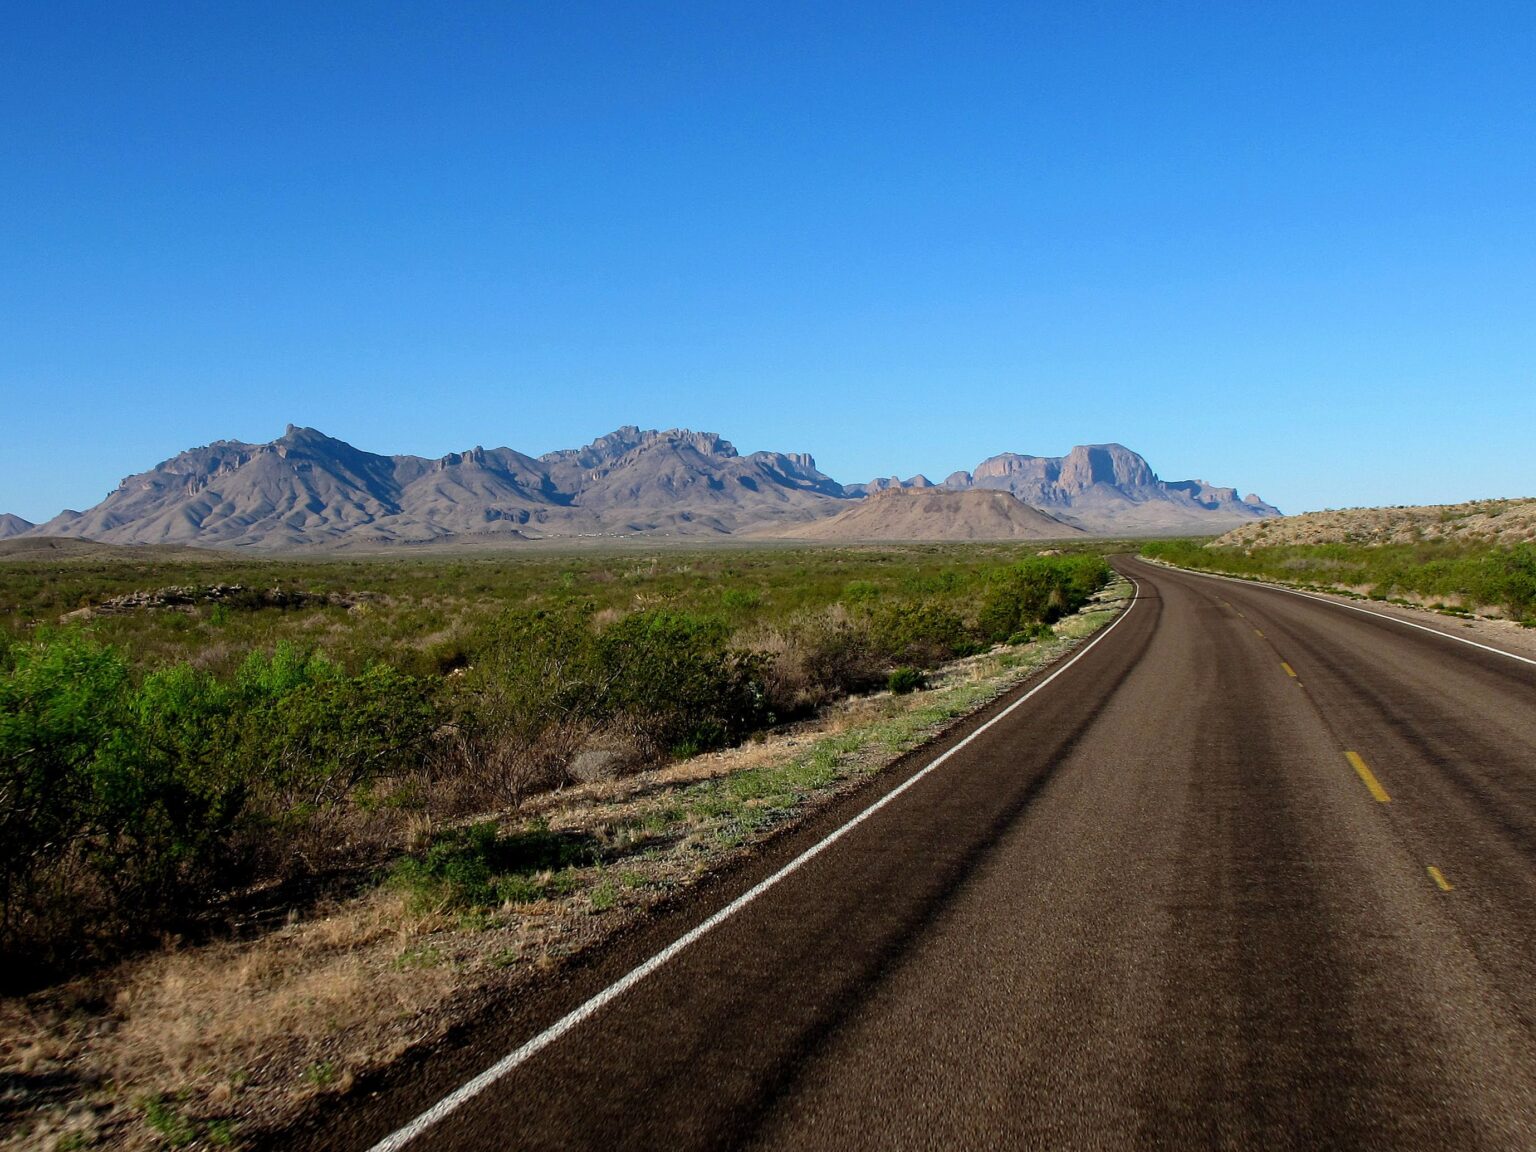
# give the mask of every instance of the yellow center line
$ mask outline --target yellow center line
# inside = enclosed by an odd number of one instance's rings
[[[1259,629],[1255,628],[1254,630],[1257,636],[1263,639],[1265,638],[1264,633]]]
[[[1282,660],[1281,666],[1289,677],[1296,678],[1297,674],[1293,668],[1286,662]]]
[[[1430,865],[1427,869],[1428,874],[1438,887],[1443,891],[1452,891],[1454,886],[1447,880],[1443,874],[1437,867]]]
[[[1391,798],[1357,752],[1351,751],[1346,751],[1346,758],[1375,800],[1382,803],[1389,803]]]

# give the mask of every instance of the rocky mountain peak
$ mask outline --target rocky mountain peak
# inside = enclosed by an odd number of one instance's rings
[[[1059,483],[1065,488],[1081,491],[1100,483],[1125,488],[1142,487],[1158,483],[1158,478],[1142,456],[1118,444],[1075,446],[1062,463]]]
[[[716,433],[708,432],[696,432],[686,429],[671,429],[664,432],[648,434],[644,447],[659,443],[690,448],[706,456],[728,459],[735,458],[739,455],[734,445]]]

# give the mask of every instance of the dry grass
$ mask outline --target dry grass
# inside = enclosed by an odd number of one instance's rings
[[[1057,625],[1057,639],[956,661],[924,692],[850,699],[764,740],[626,777],[529,797],[516,808],[488,814],[507,832],[536,826],[591,837],[618,861],[535,878],[547,886],[540,898],[471,913],[414,910],[403,892],[385,886],[252,940],[165,950],[32,997],[0,1001],[0,1148],[162,1148],[167,1137],[226,1144],[288,1124],[321,1095],[348,1091],[357,1077],[434,1042],[491,998],[536,992],[540,981],[568,956],[594,947],[701,877],[728,865],[872,775],[1108,623],[1118,604],[1095,604]],[[753,773],[779,792],[736,790]],[[409,830],[409,838],[423,844],[434,830],[425,824]],[[1106,595],[1120,601],[1123,583]]]
[[[210,1124],[291,1104],[321,1091],[345,1090],[357,1069],[373,1067],[436,1035],[432,1012],[453,990],[455,975],[449,964],[413,962],[413,947],[442,930],[442,917],[409,915],[400,894],[380,891],[305,923],[291,925],[258,941],[165,951],[37,998],[6,1002],[0,1016],[4,1070],[35,1079],[74,1078],[76,1090],[67,1107],[43,1110],[38,1125],[19,1125],[4,1147],[46,1147],[50,1138],[72,1136],[78,1142],[88,1115],[95,1143],[126,1148],[155,1146],[156,1131],[138,1120],[150,1099],[173,1100],[206,1131]]]

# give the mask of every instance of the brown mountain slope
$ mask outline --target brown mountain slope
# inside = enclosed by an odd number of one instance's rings
[[[13,514],[0,514],[0,540],[9,538],[31,530],[35,525],[28,521]]]
[[[831,518],[774,534],[791,539],[854,541],[929,541],[1055,539],[1084,535],[1084,530],[1060,521],[1024,503],[1005,491],[952,491],[898,488],[874,493],[855,506]]]

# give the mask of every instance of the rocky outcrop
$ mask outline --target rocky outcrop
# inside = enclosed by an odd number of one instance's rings
[[[936,486],[926,476],[919,474],[905,481],[894,475],[887,478],[878,478],[867,483],[843,486],[847,494],[863,496],[885,491],[898,490],[928,489]]]

